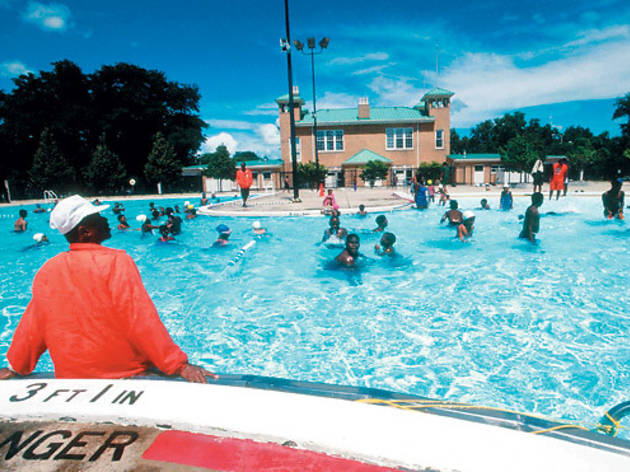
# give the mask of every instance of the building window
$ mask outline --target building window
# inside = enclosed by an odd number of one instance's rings
[[[263,179],[267,180],[271,179],[271,172],[263,172]]]
[[[296,154],[296,160],[297,162],[301,162],[301,145],[300,138],[296,136],[295,138]],[[289,159],[291,159],[291,140],[289,137]]]
[[[436,132],[435,145],[436,149],[443,149],[444,147],[444,130],[436,130]]]
[[[503,166],[501,165],[491,165],[491,169],[490,170],[491,174],[496,174],[496,173],[504,170]]]
[[[343,130],[317,130],[317,151],[343,151],[344,147],[343,134]]]
[[[386,149],[390,150],[397,149],[413,149],[413,128],[386,128]]]

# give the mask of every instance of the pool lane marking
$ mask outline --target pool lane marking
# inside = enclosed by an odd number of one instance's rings
[[[143,454],[142,459],[206,468],[216,471],[245,472],[301,472],[307,470],[357,472],[401,472],[403,470],[360,462],[356,460],[332,456],[324,453],[271,443],[256,442],[250,439],[242,439],[173,430],[160,433]]]

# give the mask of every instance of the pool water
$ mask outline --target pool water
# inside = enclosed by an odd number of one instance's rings
[[[464,244],[454,238],[455,231],[438,224],[445,207],[387,213],[390,231],[396,233],[399,257],[393,260],[373,255],[377,236],[371,233],[375,217],[341,216],[342,226],[361,235],[361,251],[369,258],[359,269],[342,270],[329,263],[340,251],[317,244],[328,222],[324,217],[259,218],[272,235],[258,240],[235,264],[229,265],[252,238],[252,218],[217,218],[200,216],[183,224],[183,231],[173,243],[157,243],[157,236],[142,237],[138,231],[119,232],[111,209],[104,212],[113,228],[107,246],[124,249],[136,260],[146,286],[174,340],[189,354],[191,360],[219,373],[252,374],[379,388],[443,399],[525,411],[592,426],[609,407],[626,400],[630,385],[630,320],[627,270],[630,264],[627,247],[630,233],[626,222],[604,220],[599,198],[576,197],[543,203],[541,214],[552,210],[558,214],[542,216],[538,245],[517,239],[528,198],[515,198],[515,209],[509,212],[477,210],[478,199],[460,199],[460,209],[474,209],[477,216],[472,242]],[[15,328],[30,297],[30,287],[34,274],[47,259],[68,248],[64,238],[47,227],[48,214],[28,214],[29,230],[25,235],[10,232],[19,207],[0,208],[0,221],[5,231],[0,237],[1,288],[0,354],[5,355]],[[219,222],[232,228],[231,244],[222,248],[211,248]],[[147,212],[148,201],[125,201],[126,214],[133,227],[139,227],[134,216]],[[33,243],[32,234],[46,231],[52,243],[47,246],[22,250]],[[39,372],[53,370],[47,354],[38,365]],[[161,201],[157,205],[182,205],[184,199]]]

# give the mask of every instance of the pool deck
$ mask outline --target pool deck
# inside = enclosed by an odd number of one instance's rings
[[[293,190],[268,193],[258,193],[253,191],[254,198],[249,201],[247,207],[242,207],[240,199],[200,208],[199,214],[222,216],[297,216],[320,215],[322,198],[317,190],[299,189],[300,202],[293,202]],[[388,187],[366,188],[355,189],[349,188],[338,188],[333,190],[342,215],[356,212],[360,204],[364,204],[369,213],[410,208],[409,202],[395,194],[405,195],[410,198],[409,187]],[[488,199],[491,206],[496,208],[502,186],[478,187],[467,185],[448,186],[451,198],[471,197]],[[567,197],[598,196],[611,187],[608,182],[598,181],[570,182]],[[188,199],[195,205],[199,204],[200,193],[185,193],[179,194],[108,196],[98,196],[100,200],[105,202],[144,199],[142,200],[174,198]],[[517,184],[512,190],[514,198],[525,198],[532,194],[532,184]],[[15,206],[38,203],[44,203],[43,199],[15,201],[10,204],[0,202],[0,206]],[[547,200],[549,189],[547,183],[543,187],[543,194]],[[218,196],[236,196],[236,192],[227,192]],[[97,198],[86,196],[90,200]]]

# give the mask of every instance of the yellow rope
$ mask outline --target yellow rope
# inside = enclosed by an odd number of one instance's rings
[[[479,409],[495,411],[525,416],[550,421],[557,422],[557,420],[551,419],[543,416],[501,408],[475,405],[471,405],[459,402],[455,402],[435,400],[412,399],[402,400],[386,400],[373,398],[357,399],[357,402],[369,404],[381,404],[404,410],[415,411],[430,408],[467,409],[473,410]],[[597,429],[602,430],[609,433],[612,428],[610,425],[596,424],[590,429],[584,426],[576,424],[563,424],[549,428],[530,432],[532,434],[542,434],[562,429],[574,428],[589,431]],[[614,424],[616,430],[613,436],[616,436],[618,431],[622,429],[628,429],[623,426],[613,417],[606,413],[607,418]]]

